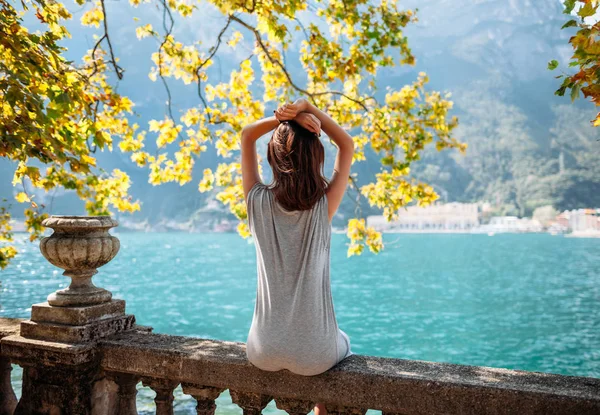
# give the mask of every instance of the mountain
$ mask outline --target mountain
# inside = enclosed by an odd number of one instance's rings
[[[414,178],[432,183],[445,201],[469,201],[486,200],[496,205],[501,212],[528,215],[538,206],[552,204],[559,209],[600,206],[600,129],[591,127],[589,121],[595,113],[593,105],[581,99],[572,104],[568,98],[553,95],[560,83],[546,67],[549,60],[558,59],[564,69],[570,55],[569,31],[559,29],[567,19],[558,0],[530,1],[502,0],[408,0],[401,3],[403,7],[417,9],[418,22],[405,30],[417,61],[416,66],[385,69],[378,78],[379,86],[389,85],[398,88],[415,80],[418,72],[426,71],[430,78],[429,89],[451,92],[455,106],[453,112],[461,120],[456,135],[470,145],[465,157],[453,151],[426,150],[421,160],[413,165]],[[119,92],[131,97],[141,115],[140,125],[150,119],[163,117],[166,97],[162,84],[152,82],[146,77],[151,65],[150,56],[156,47],[152,39],[136,40],[134,15],[160,28],[160,13],[152,8],[133,9],[124,2],[107,2],[113,47],[127,73],[118,86]],[[132,196],[142,201],[142,210],[131,219],[156,224],[171,220],[197,223],[215,193],[201,194],[196,189],[204,167],[214,168],[220,160],[211,149],[196,161],[194,181],[186,185],[168,184],[155,187],[147,183],[147,170],[138,168],[117,149],[99,156],[99,164],[108,169],[119,168],[128,172],[133,179]],[[222,23],[222,17],[214,10],[199,24],[189,22],[177,25],[177,35],[186,42],[202,38],[208,46]],[[53,195],[40,195],[38,200],[52,206],[51,213],[83,214],[82,205],[72,193],[62,191]],[[92,30],[79,27],[78,13],[75,9],[75,21],[69,26],[74,38],[68,42],[70,59],[79,60],[84,51],[93,47]],[[174,109],[199,105],[194,86],[186,86],[178,82],[170,82]],[[225,77],[247,51],[227,51],[220,58],[211,76]],[[0,166],[0,197],[10,197],[15,191],[11,185],[12,164],[2,159]],[[379,169],[377,155],[369,153],[369,160],[355,165],[363,184]],[[343,225],[343,218],[354,214],[356,207],[353,194],[349,194],[335,219],[337,225]],[[334,150],[328,146],[326,173],[331,174]],[[362,214],[376,213],[362,200]],[[211,205],[211,221],[218,215],[219,208]],[[265,142],[261,142],[258,149],[264,153]],[[293,74],[302,79],[298,68]],[[229,217],[224,207],[221,215]]]
[[[460,123],[456,136],[469,145],[466,156],[428,151],[414,170],[415,177],[431,182],[446,200],[466,201],[487,200],[498,207],[499,212],[529,216],[536,207],[551,203],[560,209],[600,206],[600,141],[600,130],[592,128],[589,122],[595,113],[594,105],[581,99],[572,104],[568,98],[554,96],[559,82],[547,68],[547,61],[558,58],[564,68],[572,51],[568,42],[569,32],[559,29],[567,19],[560,1],[443,1],[428,2],[406,2],[419,8],[420,22],[407,32],[415,54],[418,58],[417,67],[429,74],[434,88],[451,91]]]

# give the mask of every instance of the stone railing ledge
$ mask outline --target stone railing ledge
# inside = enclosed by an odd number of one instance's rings
[[[294,374],[286,370],[275,372],[261,371],[246,360],[244,343],[136,332],[115,335],[98,341],[102,351],[101,367],[105,370],[134,374],[143,377],[157,377],[177,380],[183,383],[194,383],[267,396],[324,402],[349,408],[366,408],[380,410],[386,413],[427,414],[502,414],[506,413],[533,414],[600,414],[600,379],[513,370],[355,355],[350,357],[323,374],[307,377]]]
[[[26,319],[19,318],[0,318],[0,339],[8,336],[13,335],[19,334],[20,330],[20,323]]]
[[[26,365],[34,363],[48,365],[78,365],[87,363],[92,360],[97,356],[97,349],[93,343],[81,344],[73,344],[25,338],[19,335],[12,335],[3,338],[0,343],[2,348],[2,355],[9,358],[13,363],[17,363],[21,365]]]

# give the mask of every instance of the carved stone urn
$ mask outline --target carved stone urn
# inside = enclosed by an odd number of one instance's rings
[[[109,229],[118,226],[118,222],[107,216],[51,216],[43,221],[42,225],[53,229],[54,233],[50,236],[42,239],[40,245],[41,252],[50,263],[66,271],[62,274],[71,278],[71,283],[68,288],[56,291],[48,296],[48,302],[51,306],[66,307],[95,305],[110,302],[112,297],[110,292],[93,284],[91,279],[98,271],[96,269],[106,264],[114,258],[119,250],[120,246],[119,240],[108,233]]]

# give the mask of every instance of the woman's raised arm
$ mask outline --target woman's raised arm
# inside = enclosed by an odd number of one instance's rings
[[[259,174],[256,147],[256,141],[265,134],[276,128],[279,122],[273,115],[254,122],[244,127],[241,133],[241,158],[242,178],[244,197],[247,198],[248,193],[252,188],[256,182],[262,182]]]

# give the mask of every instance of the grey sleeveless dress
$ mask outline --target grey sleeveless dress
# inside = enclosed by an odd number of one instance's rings
[[[337,326],[330,286],[330,251],[331,229],[328,217],[327,197],[323,197],[310,211],[287,211],[277,202],[271,188],[258,181],[247,194],[247,206],[249,225],[255,243],[257,259],[257,294],[252,324],[248,334],[246,352],[249,362],[263,370],[274,371],[285,369],[300,375],[313,376],[326,371],[348,356],[352,355],[349,337]]]

